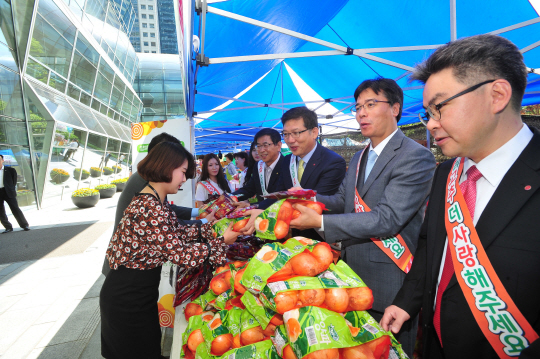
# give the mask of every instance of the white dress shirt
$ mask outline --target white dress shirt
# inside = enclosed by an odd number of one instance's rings
[[[305,169],[307,164],[311,158],[315,151],[318,145],[316,141],[315,144],[314,148],[303,157],[298,157],[297,155],[297,179],[298,177],[298,172],[299,160],[303,160],[304,161],[303,166],[305,171]]]
[[[370,149],[368,153],[364,154],[365,155],[369,155],[369,152],[373,151],[377,154],[377,158],[374,163],[373,167],[374,167],[378,158],[392,137],[397,133],[398,129],[397,129],[393,132],[382,141],[375,147],[370,146]],[[320,229],[317,230],[322,231],[324,231],[324,223],[323,216],[321,216],[321,225]]]
[[[463,183],[467,178],[466,170],[475,165],[483,176],[476,182],[476,187],[477,191],[473,224],[476,225],[480,217],[503,178],[533,137],[532,131],[524,124],[520,131],[510,140],[498,149],[477,163],[468,158],[465,158],[462,174],[460,178],[459,184]],[[448,240],[447,237],[439,270],[438,283],[440,283],[443,268],[445,260]],[[437,291],[434,295],[436,299]]]
[[[0,188],[4,188],[4,166],[2,166],[2,168],[0,170]]]
[[[266,190],[268,187],[269,181],[272,173],[280,158],[281,154],[280,152],[276,160],[269,166],[265,164],[265,180]]]

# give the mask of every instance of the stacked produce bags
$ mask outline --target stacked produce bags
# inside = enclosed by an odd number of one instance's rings
[[[367,358],[407,358],[399,344],[389,332],[384,331],[365,310],[370,309],[373,302],[372,292],[344,261],[334,262],[334,256],[328,244],[301,237],[294,237],[282,243],[275,242],[266,244],[248,261],[232,262],[216,270],[208,291],[194,300],[186,306],[185,315],[189,325],[183,335],[182,358],[221,358],[225,359],[258,358],[336,359]]]

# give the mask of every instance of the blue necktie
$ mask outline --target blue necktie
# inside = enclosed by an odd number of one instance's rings
[[[377,153],[375,151],[371,150],[369,152],[365,171],[364,182],[365,183],[378,157]]]

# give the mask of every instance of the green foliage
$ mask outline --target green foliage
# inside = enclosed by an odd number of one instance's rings
[[[117,187],[113,184],[101,184],[103,185],[99,185],[94,188],[98,190],[101,189],[110,189],[115,188]]]
[[[124,178],[123,178],[111,181],[111,183],[115,184],[118,183],[126,183],[128,181],[128,177]]]
[[[82,188],[72,193],[72,197],[87,197],[97,195],[99,195],[99,191],[95,189],[86,188]]]

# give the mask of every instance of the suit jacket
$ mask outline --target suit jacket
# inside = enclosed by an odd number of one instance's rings
[[[373,291],[374,299],[373,309],[382,313],[391,302],[402,285],[405,274],[370,238],[375,237],[387,237],[400,233],[414,256],[426,201],[429,192],[435,167],[434,157],[429,150],[408,138],[399,129],[385,147],[378,158],[367,180],[363,183],[365,165],[361,166],[362,170],[358,177],[360,195],[367,205],[371,208],[371,212],[355,213],[354,206],[355,189],[357,188],[356,177],[357,164],[360,158],[360,152],[356,153],[350,163],[348,173],[335,196],[317,196],[317,200],[325,204],[331,212],[323,216],[325,237],[328,243],[343,241],[345,248],[345,260]],[[343,213],[337,216],[331,213]]]
[[[496,273],[515,304],[537,333],[540,333],[540,225],[539,217],[540,195],[540,132],[535,128],[533,138],[506,174],[477,222],[476,229],[487,255]],[[424,350],[433,358],[441,357],[439,340],[433,328],[434,305],[439,272],[446,238],[444,215],[445,187],[453,160],[441,164],[436,172],[424,223],[421,230],[417,252],[411,269],[393,303],[406,311],[413,317],[422,309],[424,325]],[[441,334],[446,359],[457,358],[498,358],[477,324],[454,274],[441,298]],[[529,348],[522,352],[521,358],[540,358],[540,341],[536,340]],[[524,190],[527,185],[531,186],[531,190]]]
[[[3,165],[4,171],[4,187],[6,194],[7,198],[16,198],[16,189],[17,177],[17,173],[15,169],[11,167],[4,166]]]
[[[123,191],[122,192],[118,201],[115,217],[114,225],[115,231],[123,216],[124,212],[131,202],[136,193],[138,193],[142,191],[146,185],[147,181],[145,180],[136,172],[130,176]],[[175,205],[171,205],[172,210],[175,212],[179,221],[182,225],[186,225],[201,222],[199,221],[191,221],[191,213],[192,209]],[[102,273],[106,276],[110,269],[107,259],[106,258],[102,268]]]
[[[318,143],[315,151],[306,165],[300,184],[301,188],[316,190],[318,194],[325,195],[332,195],[337,192],[346,174],[346,162],[340,155],[324,147]],[[286,189],[293,187],[293,183],[290,174],[290,162],[292,154],[290,154],[285,157],[282,165],[282,169],[284,185]]]
[[[318,143],[315,151],[306,165],[304,171],[300,184],[301,188],[316,190],[319,195],[332,195],[337,192],[346,174],[346,162],[340,155],[324,147]],[[284,158],[282,171],[285,190],[294,186],[290,175],[290,164],[292,153]],[[312,229],[301,231],[293,229],[293,236],[303,236],[309,238],[324,241],[316,230]]]
[[[256,195],[257,196],[258,204],[260,209],[265,209],[277,200],[271,199],[264,199],[258,171],[257,165],[253,168],[253,173],[248,183],[238,190],[232,193],[232,194],[237,196],[239,200],[246,200]],[[279,160],[273,170],[267,187],[267,192],[269,193],[286,190],[283,181],[282,165],[285,157],[280,154]]]

